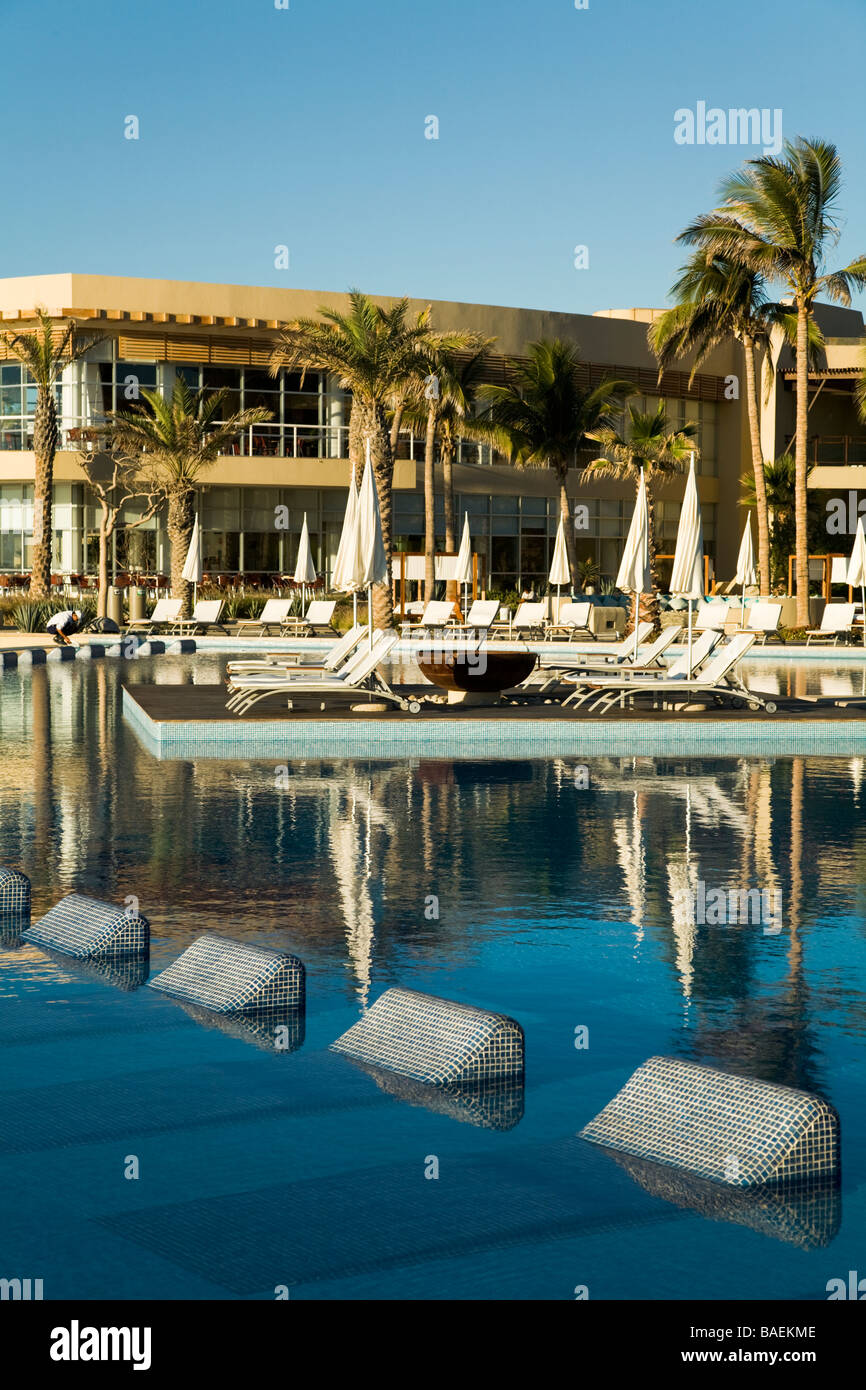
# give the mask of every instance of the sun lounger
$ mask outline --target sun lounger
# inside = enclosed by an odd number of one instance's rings
[[[229,662],[226,669],[229,676],[236,674],[260,672],[267,674],[289,671],[336,671],[348,660],[368,631],[367,625],[354,625],[331,648],[324,658],[321,653],[313,655],[310,661],[299,662],[296,652],[274,652],[261,659],[252,659]]]
[[[337,600],[313,600],[309,604],[306,612],[303,616],[287,617],[282,624],[281,636],[304,636],[333,632],[332,622]]]
[[[420,703],[409,700],[393,691],[378,669],[380,663],[385,660],[398,640],[396,631],[377,633],[371,649],[363,645],[339,674],[320,673],[313,675],[293,674],[277,680],[263,674],[237,678],[231,682],[231,695],[226,707],[242,717],[260,700],[271,695],[287,696],[290,709],[297,698],[319,700],[323,707],[335,700],[367,693],[379,700],[389,701],[415,714],[420,710]]]
[[[216,627],[226,635],[228,635],[220,620],[224,604],[222,600],[199,600],[195,605],[191,617],[187,619],[176,619],[171,630],[183,636],[192,635],[199,632],[206,632],[210,626]]]
[[[661,659],[665,651],[681,637],[682,628],[675,625],[666,626],[652,644],[645,649],[639,645],[637,661],[623,659],[617,662],[604,662],[601,651],[595,651],[582,658],[562,658],[559,663],[549,662],[543,669],[550,672],[539,688],[544,693],[563,681],[573,683],[581,680],[581,676],[608,672],[615,674],[625,670],[645,672],[654,668],[664,671],[668,669]],[[632,636],[630,654],[633,658],[634,649]],[[645,627],[651,630],[651,624],[647,623]]]
[[[596,638],[590,627],[593,604],[587,601],[573,601],[564,603],[560,608],[558,618],[546,626],[545,637],[552,640],[557,633],[564,633],[571,640],[580,635],[589,639]]]
[[[182,599],[166,598],[157,601],[150,617],[135,620],[128,625],[126,631],[145,631],[152,632],[162,626],[169,626],[178,620],[182,605]]]
[[[592,682],[592,688],[575,700],[572,695],[563,704],[585,705],[591,710],[608,711],[617,704],[622,705],[638,696],[649,696],[656,702],[661,698],[665,703],[694,698],[724,702],[729,699],[735,706],[745,703],[752,709],[762,708],[769,714],[777,712],[775,702],[748,688],[739,677],[736,670],[738,663],[756,641],[756,633],[743,633],[737,635],[708,659],[698,673],[689,678],[684,674],[677,679],[673,672],[653,678],[647,676]]]
[[[411,625],[410,635],[414,635],[421,629],[441,628],[449,625],[454,617],[455,604],[451,601],[434,601],[427,602],[418,622]]]
[[[601,666],[615,665],[623,661],[630,661],[634,658],[635,644],[635,634],[633,632],[618,642],[598,647],[587,659]],[[540,664],[545,668],[569,669],[578,664],[583,658],[571,656],[564,658],[541,653]],[[653,625],[651,621],[643,621],[638,624],[637,635],[638,650],[651,633]]]
[[[854,630],[856,605],[852,603],[828,603],[824,608],[819,629],[807,629],[806,644],[810,644],[813,638],[836,645],[840,637],[849,640]]]
[[[480,637],[488,633],[498,614],[500,605],[498,600],[483,600],[477,599],[471,604],[464,623],[456,623],[449,627],[449,634],[453,631],[457,633],[469,631],[475,633]]]
[[[518,633],[533,636],[543,637],[547,605],[546,601],[527,601],[520,604],[514,616],[511,626],[512,633]]]
[[[776,635],[783,644],[785,640],[779,629],[782,611],[782,605],[778,603],[771,603],[755,602],[750,607],[747,614],[747,621],[745,625],[735,629],[733,635],[744,633],[753,633],[761,636],[762,644],[766,643],[768,637]]]
[[[240,636],[246,628],[255,628],[261,636],[265,636],[269,628],[275,626],[280,630],[288,620],[294,600],[290,599],[268,599],[258,617],[245,619],[238,622],[235,635]]]
[[[711,602],[701,606],[696,610],[694,625],[696,631],[714,630],[724,632],[731,609],[726,603],[718,602]]]
[[[598,667],[595,671],[587,670],[581,675],[579,671],[564,673],[562,678],[566,683],[575,684],[576,688],[562,703],[567,704],[581,704],[583,699],[581,692],[591,687],[596,690],[604,684],[618,684],[627,679],[631,681],[639,678],[680,680],[684,678],[697,677],[701,672],[701,668],[721,639],[721,633],[714,629],[707,629],[693,641],[691,656],[691,673],[689,667],[689,654],[687,646],[680,656],[668,667],[660,665],[650,671],[642,657],[637,663],[622,661],[606,673],[606,668]]]

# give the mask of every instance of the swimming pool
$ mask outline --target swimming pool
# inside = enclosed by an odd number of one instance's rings
[[[281,1285],[295,1298],[571,1299],[582,1284],[594,1299],[825,1299],[827,1281],[862,1266],[866,1169],[866,1018],[862,990],[866,952],[866,782],[863,758],[629,759],[298,761],[282,776],[273,762],[155,761],[121,719],[118,665],[100,663],[6,674],[0,686],[0,858],[33,878],[35,915],[73,888],[119,902],[134,894],[153,926],[151,970],[156,972],[205,930],[293,949],[309,968],[304,1045],[282,1056],[209,1026],[147,989],[119,988],[28,947],[0,951],[2,1277],[43,1278],[45,1298],[271,1298]],[[842,1113],[843,1157],[841,1204],[815,1241],[785,1240],[731,1218],[711,1219],[652,1191],[575,1135],[650,1054],[670,1053],[825,1094]],[[484,1128],[391,1094],[327,1047],[386,986],[398,983],[509,1013],[526,1029],[527,1070],[521,1117],[507,1129]],[[688,928],[675,908],[677,885],[694,880],[740,888],[772,882],[785,906],[778,935],[750,925]],[[216,658],[140,661],[136,679],[213,681]],[[588,1028],[588,1047],[575,1047],[577,1029]]]

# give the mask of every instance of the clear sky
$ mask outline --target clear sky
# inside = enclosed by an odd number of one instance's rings
[[[68,271],[342,290],[355,285],[372,293],[473,301],[572,311],[663,303],[682,254],[672,239],[693,215],[712,206],[719,178],[760,149],[753,146],[674,143],[674,112],[681,108],[781,108],[784,135],[818,135],[837,143],[845,168],[840,259],[866,250],[866,132],[863,73],[866,56],[865,0],[591,0],[584,11],[568,0],[293,0],[285,10],[269,0],[1,0],[6,191],[0,243],[0,276]],[[275,267],[275,246],[289,247],[289,268]],[[575,246],[587,246],[589,268],[575,269]],[[140,121],[138,140],[124,138],[128,115]],[[438,117],[439,139],[424,138],[428,116]]]

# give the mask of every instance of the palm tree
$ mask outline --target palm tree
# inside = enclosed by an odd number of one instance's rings
[[[38,306],[34,313],[39,325],[31,330],[0,333],[0,338],[9,353],[20,361],[37,387],[33,445],[35,461],[34,484],[33,540],[30,593],[33,598],[49,598],[53,549],[53,471],[59,436],[57,405],[57,386],[63,370],[101,340],[96,334],[80,334],[73,320],[55,329],[54,322],[45,307]]]
[[[454,554],[457,548],[453,482],[453,464],[460,437],[489,438],[492,430],[475,418],[478,391],[487,371],[487,353],[495,340],[472,332],[448,335],[446,342],[434,337],[423,347],[417,393],[406,409],[405,419],[414,427],[425,432],[425,601],[432,599],[435,577],[435,455],[437,441],[442,465],[446,554]],[[456,581],[448,581],[446,596],[457,599]]]
[[[734,261],[782,285],[791,297],[796,314],[796,349],[795,518],[797,625],[808,627],[809,611],[807,461],[808,429],[808,356],[809,324],[818,294],[845,305],[850,304],[852,287],[866,287],[866,256],[860,256],[839,271],[826,269],[829,249],[837,242],[840,232],[835,212],[841,185],[841,165],[836,148],[829,142],[799,138],[785,144],[783,157],[765,156],[750,161],[721,185],[722,206],[696,219],[678,238],[701,249],[708,256]]]
[[[789,454],[785,454],[763,464],[764,492],[769,517],[770,537],[769,543],[771,579],[773,583],[787,582],[788,558],[793,549],[795,536],[796,484],[794,459]],[[755,479],[751,472],[741,476],[741,500],[744,506],[752,509],[756,503]],[[810,531],[815,532],[815,519],[810,512],[809,521]]]
[[[576,587],[578,580],[570,499],[567,490],[569,467],[576,464],[580,448],[588,438],[596,438],[599,431],[613,430],[615,415],[622,400],[636,389],[628,381],[608,377],[592,390],[582,387],[577,373],[582,361],[577,348],[561,340],[540,340],[530,345],[528,361],[509,361],[509,382],[505,385],[485,384],[482,394],[488,405],[483,417],[502,435],[516,464],[521,467],[549,467],[555,472],[558,488],[560,512],[564,527],[572,587]]]
[[[228,388],[194,391],[182,377],[177,377],[170,401],[159,392],[141,389],[145,404],[133,406],[130,411],[108,413],[108,452],[131,456],[147,454],[151,473],[161,486],[168,501],[167,527],[171,548],[171,573],[172,595],[183,600],[182,615],[187,616],[190,610],[190,586],[182,574],[194,525],[194,497],[200,477],[248,426],[271,419],[271,412],[261,408],[248,409],[222,418],[222,410],[230,394]]]
[[[350,290],[347,314],[325,305],[319,308],[320,319],[302,318],[291,322],[279,333],[271,360],[271,370],[320,371],[333,375],[343,389],[353,393],[350,426],[350,457],[357,472],[360,461],[357,455],[361,444],[369,443],[379,506],[385,550],[390,569],[392,546],[392,492],[395,451],[409,383],[417,379],[418,354],[429,333],[429,310],[425,310],[412,322],[407,321],[408,300],[402,299],[383,309],[358,290]],[[373,587],[373,622],[377,628],[387,628],[393,624],[393,600],[390,576],[387,582]]]
[[[640,605],[635,601],[633,623],[640,617],[653,622],[655,628],[659,627],[658,579],[655,534],[655,484],[660,479],[666,479],[684,471],[691,452],[698,453],[695,441],[697,426],[690,421],[680,429],[673,428],[667,420],[665,400],[661,400],[655,410],[644,412],[629,405],[626,433],[609,426],[598,430],[592,436],[606,451],[605,455],[590,462],[584,471],[584,478],[609,478],[633,481],[637,495],[642,472],[646,483],[649,524],[649,551],[652,593],[640,595]]]
[[[770,593],[769,529],[760,432],[758,391],[755,356],[756,348],[767,349],[777,307],[768,301],[762,276],[720,256],[709,260],[698,251],[685,266],[671,292],[678,302],[648,329],[649,342],[659,361],[659,378],[672,361],[692,351],[695,355],[689,384],[712,349],[733,335],[740,343],[743,355],[757,522],[759,586],[762,593]]]

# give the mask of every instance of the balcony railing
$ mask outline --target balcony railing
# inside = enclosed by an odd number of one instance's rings
[[[866,436],[828,435],[814,435],[808,439],[808,460],[813,465],[866,466]],[[793,436],[787,435],[785,443],[793,455]]]

